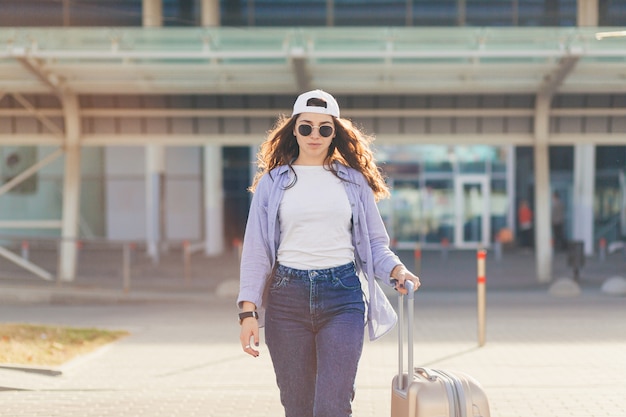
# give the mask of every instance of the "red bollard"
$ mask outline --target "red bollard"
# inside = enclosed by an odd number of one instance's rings
[[[478,343],[481,348],[485,343],[486,299],[486,250],[480,248],[477,252],[477,305],[478,327]]]

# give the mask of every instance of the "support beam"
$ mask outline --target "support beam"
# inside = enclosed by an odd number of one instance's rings
[[[594,212],[593,207],[594,203],[595,181],[595,146],[588,144],[575,145],[574,152],[574,178],[573,201],[573,208],[572,212],[573,216],[573,239],[584,242],[584,251],[585,255],[589,256],[593,255],[594,249]]]
[[[163,25],[162,0],[142,0],[142,23],[143,27],[160,27]]]
[[[62,221],[58,220],[3,220],[5,221],[0,220],[0,229],[62,229]]]
[[[165,220],[165,198],[164,194],[165,176],[165,152],[163,147],[158,145],[148,145],[146,148],[146,248],[148,257],[156,264],[160,259],[161,244],[164,238]]]
[[[16,101],[18,101],[27,111],[44,125],[50,132],[55,134],[60,138],[64,138],[65,134],[62,129],[35,108],[35,106],[19,93],[13,93],[12,95]]]
[[[220,27],[220,15],[219,0],[201,0],[201,25],[204,27]]]
[[[16,60],[30,73],[38,79],[57,96],[61,96],[65,88],[65,84],[59,76],[43,68],[43,66],[41,62],[35,59],[27,57],[16,57]]]
[[[61,96],[64,113],[65,127],[65,166],[63,183],[62,224],[58,274],[60,281],[72,281],[76,278],[77,256],[77,246],[80,206],[81,161],[81,148],[80,144],[81,128],[79,101],[77,95],[67,92]]]
[[[165,182],[165,151],[163,147],[158,145],[150,144],[146,146],[145,176],[146,186],[146,249],[148,257],[152,259],[153,263],[158,263],[160,259],[161,244],[165,229],[165,200],[164,196]],[[161,0],[142,0],[143,12],[143,27],[159,27],[163,25],[162,5]],[[204,14],[207,5],[203,0],[202,7],[202,19],[204,24],[205,15]]]
[[[0,246],[0,256],[12,262],[22,268],[27,270],[45,280],[50,281],[52,280],[52,274],[49,272],[15,254],[4,247]]]
[[[539,94],[549,97],[553,96],[557,90],[572,71],[580,59],[580,56],[571,55],[560,59],[557,67],[551,73],[546,75],[539,88]]]
[[[535,256],[537,268],[537,280],[541,283],[549,283],[552,279],[552,267],[553,253],[551,245],[551,228],[549,155],[548,139],[549,135],[549,111],[552,97],[538,94],[536,100],[534,126],[535,139],[534,150],[534,160],[535,182],[534,195],[535,219],[534,223],[535,237]]]
[[[467,14],[467,10],[466,0],[458,0],[456,1],[457,9],[457,26],[462,27],[466,25]]]
[[[326,0],[326,26],[331,27],[335,26],[335,1],[333,0]]]
[[[303,52],[297,50],[292,52],[291,64],[293,69],[298,91],[302,92],[311,90],[311,80],[312,78],[308,70],[306,57],[305,57]]]
[[[516,159],[515,146],[510,144],[506,146],[507,151],[506,162],[507,169],[506,170],[506,188],[512,194],[510,201],[513,202],[517,201],[515,193],[516,176],[515,169],[517,163]],[[514,204],[509,204],[507,211],[507,223],[515,235],[516,229],[515,212],[515,208]]]
[[[599,22],[599,0],[577,0],[577,26],[582,27],[597,27]]]
[[[221,254],[224,250],[224,211],[222,173],[223,168],[221,151],[222,147],[218,145],[208,145],[204,147],[204,183],[205,233],[205,254],[208,256],[213,256]]]

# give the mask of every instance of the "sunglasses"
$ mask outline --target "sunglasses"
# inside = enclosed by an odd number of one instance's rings
[[[307,124],[302,124],[298,126],[298,131],[300,135],[305,136],[309,136],[312,132],[314,128],[318,129],[320,136],[327,138],[333,135],[334,131],[334,127],[329,125],[314,126]]]

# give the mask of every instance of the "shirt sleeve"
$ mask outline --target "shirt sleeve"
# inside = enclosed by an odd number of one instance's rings
[[[267,217],[269,193],[269,185],[267,175],[261,179],[253,196],[250,208],[244,236],[240,269],[240,288],[237,303],[240,308],[244,300],[254,303],[257,307],[261,307],[266,280],[271,270],[272,262],[270,255],[267,227],[268,222]]]
[[[365,219],[369,236],[374,272],[375,277],[388,285],[392,285],[390,279],[391,272],[396,265],[402,264],[399,258],[389,247],[390,240],[375,200],[373,192],[365,179],[361,174],[362,182],[360,189],[361,191],[361,200],[363,204]]]

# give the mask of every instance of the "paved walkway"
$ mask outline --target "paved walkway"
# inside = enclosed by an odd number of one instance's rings
[[[156,416],[273,417],[283,415],[266,346],[262,345],[259,359],[242,354],[238,339],[237,312],[232,295],[215,295],[220,283],[236,277],[236,260],[226,257],[218,260],[201,260],[206,276],[181,286],[181,275],[167,275],[180,270],[178,265],[163,265],[151,282],[149,277],[136,273],[136,284],[128,295],[111,283],[110,277],[92,278],[59,287],[32,280],[0,279],[0,319],[4,322],[31,322],[130,330],[130,336],[95,353],[64,365],[59,376],[0,368],[0,415],[13,417],[52,416]],[[487,344],[477,348],[475,270],[471,253],[450,253],[447,260],[432,252],[422,262],[423,287],[416,298],[416,365],[462,370],[476,377],[483,385],[491,402],[491,415],[499,417],[626,416],[626,298],[606,295],[599,290],[602,280],[625,270],[622,255],[611,255],[606,263],[589,259],[582,276],[582,295],[566,298],[550,296],[545,286],[533,282],[532,255],[522,252],[506,254],[501,262],[487,263]],[[397,368],[397,333],[393,332],[378,341],[366,343],[357,380],[357,392],[354,417],[389,416],[390,382]],[[569,274],[561,256],[555,260],[555,277]],[[395,304],[393,290],[389,296]]]

